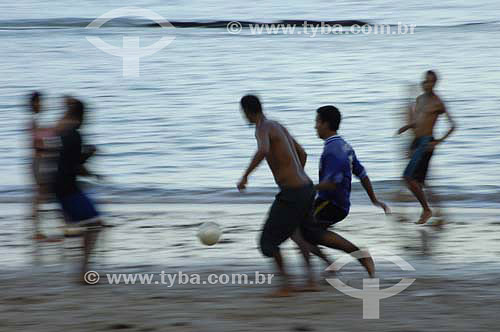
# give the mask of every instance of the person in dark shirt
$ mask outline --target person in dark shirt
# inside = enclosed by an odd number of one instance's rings
[[[87,153],[82,153],[82,140],[79,129],[83,123],[85,110],[84,104],[80,101],[76,99],[68,98],[66,104],[67,110],[59,125],[59,132],[61,144],[57,166],[57,170],[54,181],[54,193],[63,211],[65,219],[68,224],[81,226],[84,230],[83,235],[83,243],[84,255],[82,267],[82,281],[87,270],[89,259],[94,247],[96,239],[102,225],[99,214],[90,198],[79,188],[77,181],[78,176],[87,176],[91,175],[84,165],[86,161],[96,150],[92,149]]]

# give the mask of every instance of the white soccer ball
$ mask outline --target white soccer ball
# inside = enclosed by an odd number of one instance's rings
[[[206,245],[211,246],[217,243],[222,235],[222,231],[220,227],[217,223],[211,222],[207,222],[203,224],[202,224],[199,229],[197,235],[201,242]]]

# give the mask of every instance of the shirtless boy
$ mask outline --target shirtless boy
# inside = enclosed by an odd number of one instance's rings
[[[415,111],[413,121],[407,125],[399,129],[398,134],[401,134],[409,129],[413,129],[415,137],[412,147],[412,156],[404,172],[403,177],[409,189],[415,196],[421,204],[423,211],[417,223],[420,224],[425,224],[433,215],[423,190],[426,176],[430,160],[436,146],[448,138],[455,129],[455,123],[441,99],[434,92],[434,87],[438,78],[434,71],[428,70],[425,75],[425,79],[422,83],[424,93],[416,99]],[[450,128],[444,137],[438,139],[434,139],[433,130],[438,119],[443,113],[450,124]]]
[[[290,285],[288,275],[285,270],[283,260],[279,246],[289,238],[293,238],[300,248],[308,266],[310,279],[312,275],[308,255],[307,244],[301,241],[299,226],[312,217],[312,211],[315,195],[315,191],[311,180],[304,171],[304,166],[306,162],[306,154],[304,150],[290,134],[285,127],[276,121],[268,120],[263,113],[261,104],[258,98],[252,95],[245,95],[240,102],[247,121],[256,126],[255,134],[258,148],[251,162],[237,186],[240,191],[245,190],[249,176],[265,158],[280,189],[271,207],[260,238],[260,248],[264,256],[274,258],[275,262],[284,281],[283,286],[273,296],[289,296],[292,289]]]

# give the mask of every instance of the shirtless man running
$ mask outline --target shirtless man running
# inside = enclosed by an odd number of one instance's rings
[[[263,113],[261,104],[258,98],[252,95],[246,95],[241,99],[240,103],[248,122],[256,126],[255,134],[258,145],[258,149],[251,162],[237,186],[240,191],[245,190],[249,176],[265,158],[272,172],[280,191],[271,207],[260,238],[260,248],[264,256],[274,258],[280,273],[284,279],[284,284],[273,296],[289,296],[292,289],[290,285],[288,275],[285,270],[283,260],[279,247],[287,238],[292,238],[299,246],[305,259],[309,272],[310,283],[312,283],[312,272],[310,268],[308,246],[303,240],[298,227],[312,216],[312,209],[315,196],[315,191],[311,180],[304,171],[307,156],[304,150],[289,133],[286,128],[276,121],[268,120]]]
[[[434,87],[437,81],[437,76],[434,71],[428,70],[425,75],[425,79],[422,83],[424,93],[418,97],[417,96],[413,121],[398,130],[398,134],[403,133],[409,129],[413,129],[415,135],[415,139],[412,145],[412,156],[404,172],[403,177],[409,189],[415,196],[422,206],[423,211],[417,224],[425,224],[433,215],[423,190],[426,175],[431,157],[436,146],[444,141],[455,129],[455,123],[450,114],[446,109],[444,104],[438,96],[434,92]],[[447,119],[450,124],[450,128],[444,137],[436,140],[433,135],[434,128],[438,118],[441,114],[445,114]]]

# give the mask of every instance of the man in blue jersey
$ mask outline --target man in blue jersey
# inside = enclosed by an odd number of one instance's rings
[[[359,251],[358,247],[334,232],[328,231],[330,226],[346,218],[349,213],[350,207],[351,179],[353,174],[359,178],[372,203],[381,208],[388,214],[390,211],[386,204],[378,200],[374,192],[369,178],[364,168],[357,158],[355,153],[351,146],[336,134],[341,120],[341,113],[333,106],[323,106],[317,110],[316,124],[315,128],[319,137],[325,141],[324,149],[320,160],[319,183],[315,187],[318,193],[314,206],[314,221],[304,227],[304,235],[309,242],[316,245],[321,245],[351,253]],[[359,258],[360,263],[365,267],[371,277],[374,273],[374,263],[370,257]]]

